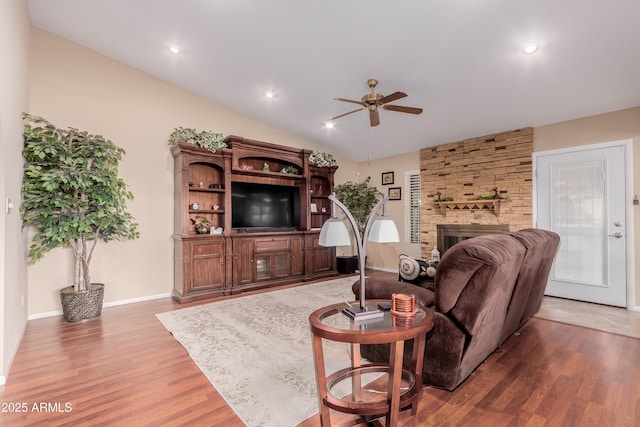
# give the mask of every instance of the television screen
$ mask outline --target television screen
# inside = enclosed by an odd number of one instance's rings
[[[232,182],[231,192],[232,198],[232,228],[256,228],[260,229],[293,228],[300,226],[300,201],[299,188],[292,186],[273,185],[237,182]]]

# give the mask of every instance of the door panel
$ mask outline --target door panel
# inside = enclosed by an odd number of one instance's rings
[[[546,293],[548,295],[618,306],[626,306],[626,280],[625,187],[625,146],[617,145],[604,148],[584,149],[556,154],[541,154],[536,156],[536,185],[537,227],[557,232],[560,236],[560,247],[554,263]]]

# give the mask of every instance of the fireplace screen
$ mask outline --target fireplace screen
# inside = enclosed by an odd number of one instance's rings
[[[485,224],[437,224],[437,246],[441,253],[442,256],[450,247],[463,240],[488,234],[493,234],[507,232],[509,231],[509,224],[493,224],[489,225]]]

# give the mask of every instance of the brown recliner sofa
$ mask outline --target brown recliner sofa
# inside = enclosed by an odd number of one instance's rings
[[[539,309],[551,268],[559,243],[559,235],[550,231],[535,229],[526,229],[518,232],[488,235],[462,241],[449,249],[442,258],[436,274],[436,287],[434,292],[413,285],[392,280],[366,279],[366,297],[370,299],[390,299],[393,293],[406,293],[416,295],[416,303],[434,309],[434,327],[427,336],[423,368],[423,383],[437,387],[452,390],[468,377],[476,368]],[[362,355],[374,363],[389,360],[389,345],[362,346]],[[354,294],[359,298],[359,282],[353,285]],[[405,356],[410,356],[412,343],[408,341]]]

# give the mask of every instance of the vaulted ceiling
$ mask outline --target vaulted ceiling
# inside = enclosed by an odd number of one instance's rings
[[[28,0],[33,25],[75,42],[280,129],[313,141],[354,160],[374,159],[434,145],[527,126],[538,126],[640,105],[640,2],[636,0],[426,0],[422,1],[356,0],[299,1],[295,0]],[[392,103],[424,109],[420,116],[381,109],[379,126],[371,127],[366,109],[335,120],[333,130],[325,127],[327,119],[357,109],[357,105],[333,100],[337,97],[358,100],[369,91],[367,79],[378,79],[376,92],[387,95],[400,90],[409,96]],[[521,47],[529,41],[540,45],[536,54],[524,54]],[[181,50],[177,55],[169,51],[170,45]]]

